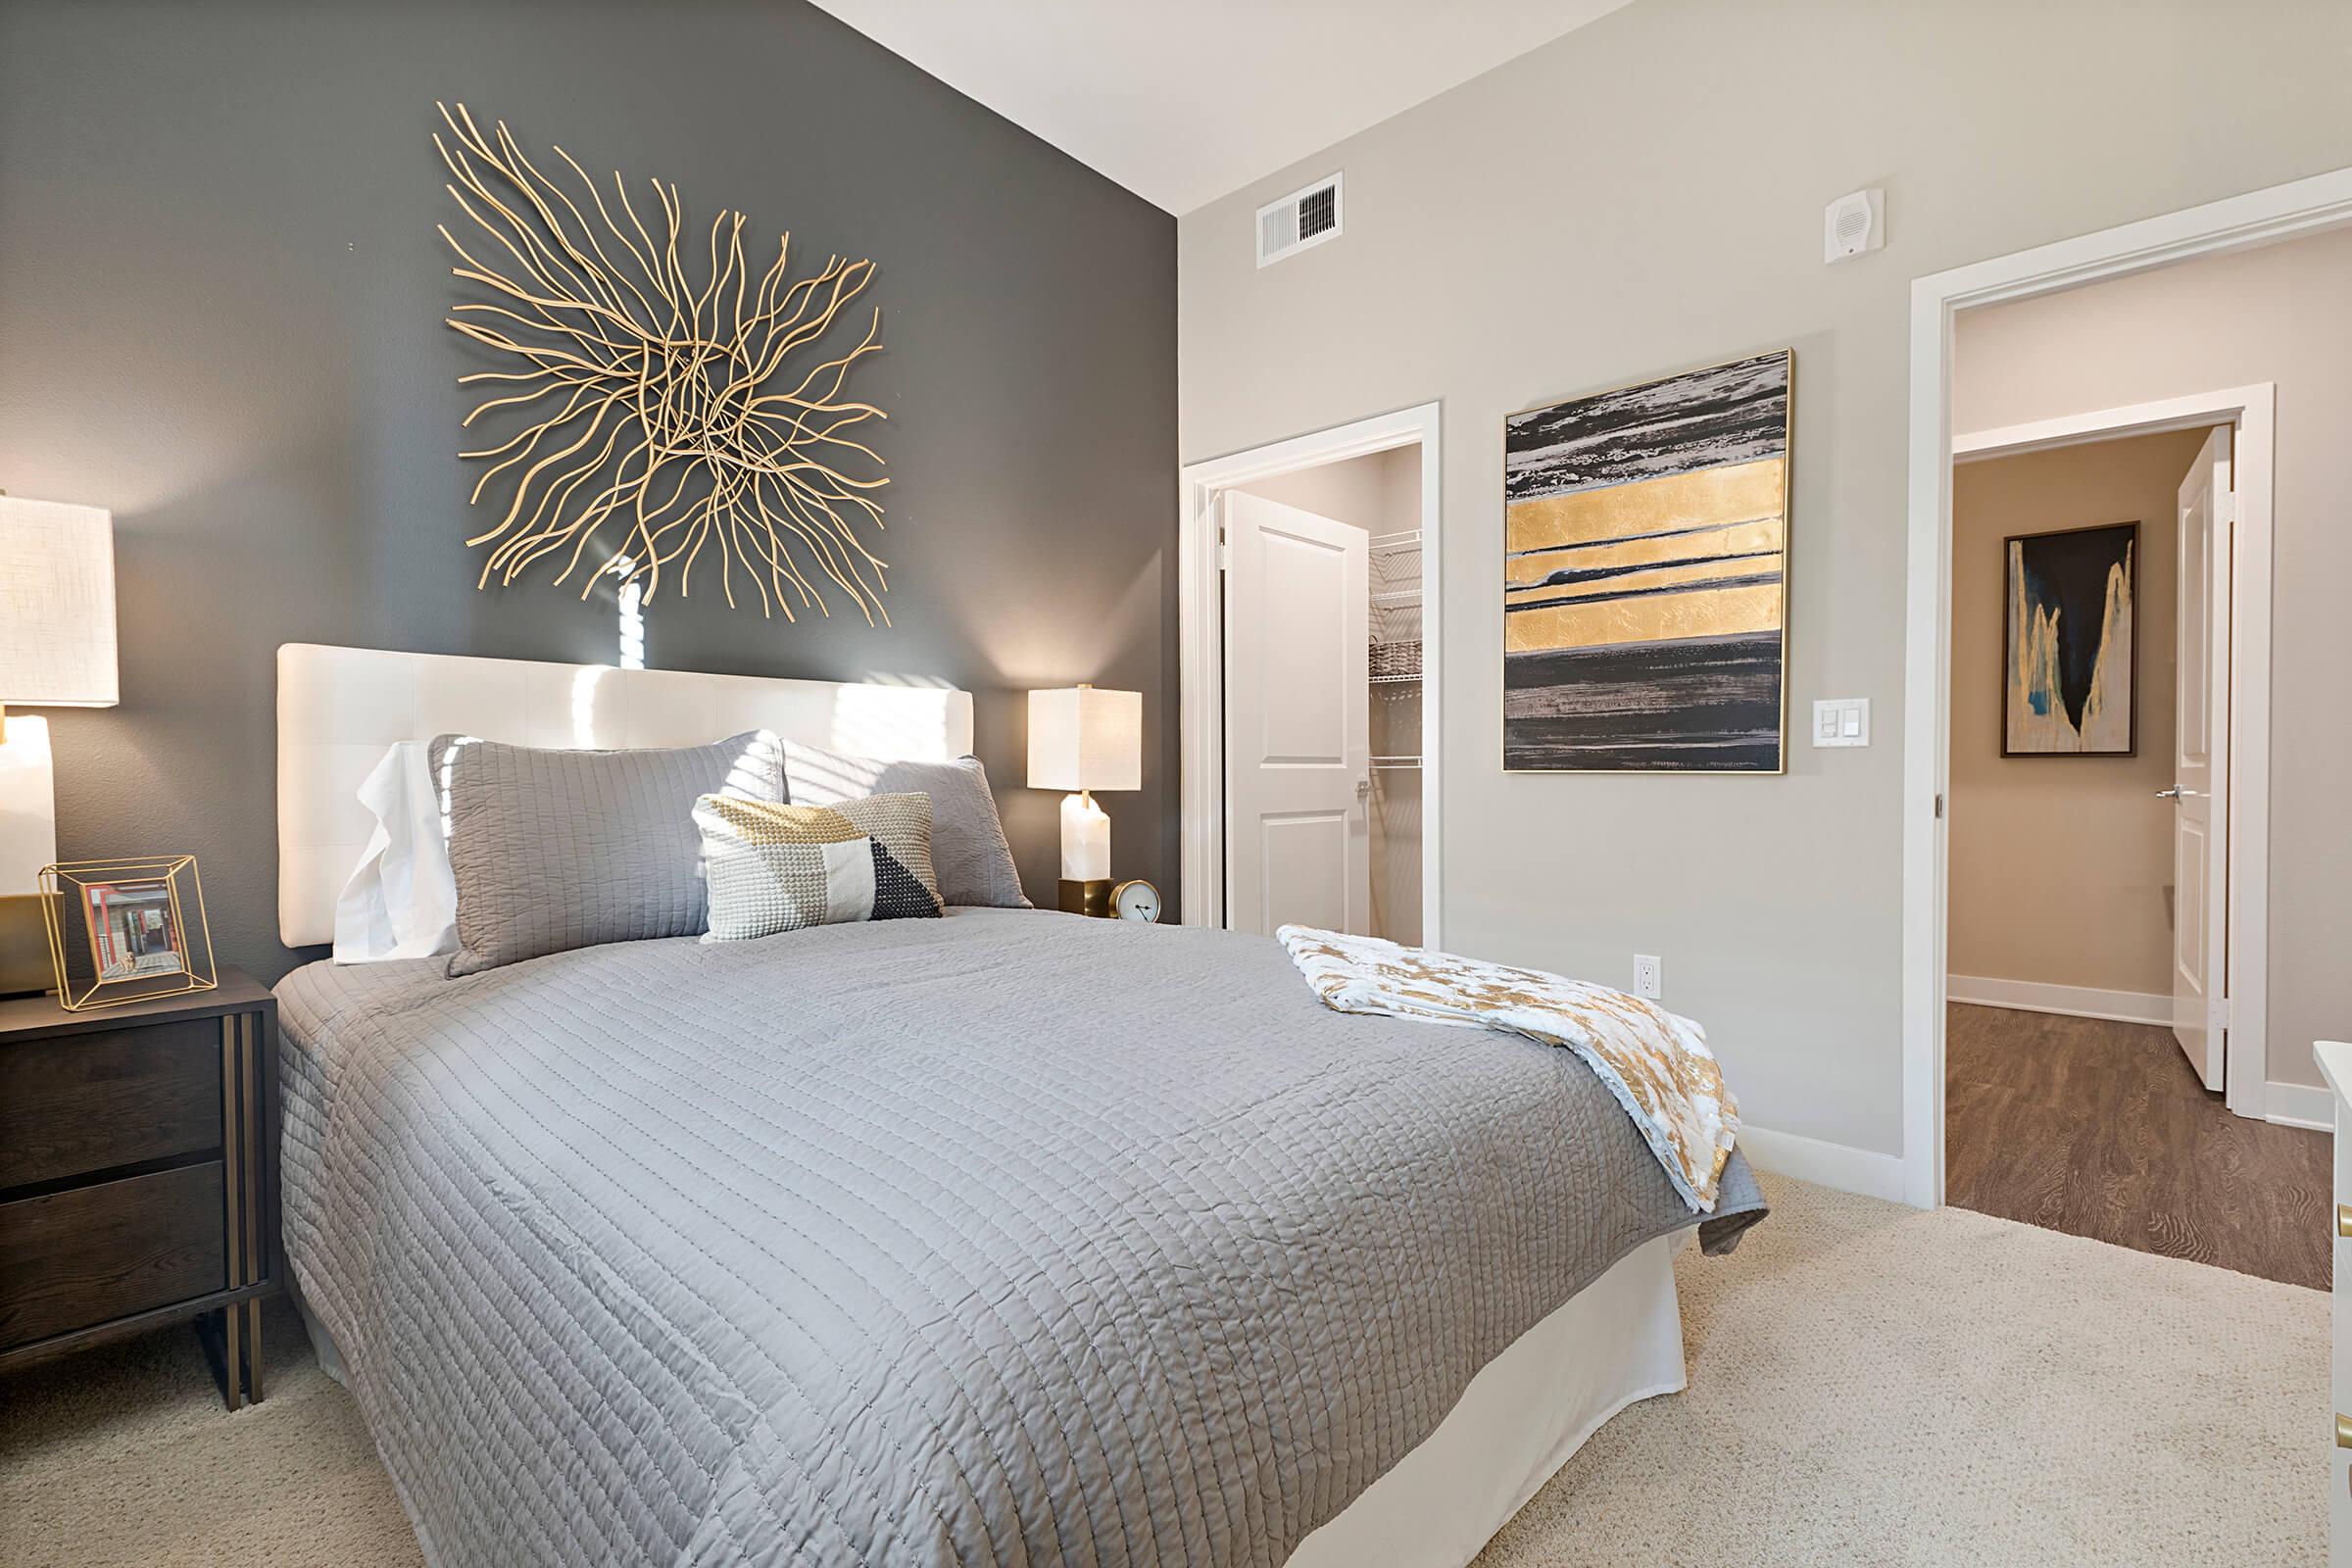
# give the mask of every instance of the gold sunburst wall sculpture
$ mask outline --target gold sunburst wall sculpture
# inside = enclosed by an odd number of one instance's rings
[[[617,172],[612,201],[560,145],[553,153],[579,182],[580,201],[534,165],[502,121],[485,136],[464,105],[438,105],[450,137],[434,136],[474,249],[439,226],[460,261],[452,274],[496,296],[455,305],[446,323],[514,367],[466,373],[460,383],[499,386],[464,422],[529,420],[508,440],[460,454],[486,463],[470,497],[505,502],[503,516],[466,542],[489,551],[476,586],[509,585],[545,561],[561,584],[581,573],[583,599],[608,573],[640,585],[648,602],[669,581],[686,598],[696,565],[711,558],[728,606],[754,591],[764,614],[812,608],[825,614],[828,584],[884,626],[885,565],[862,537],[883,527],[883,462],[856,428],[886,415],[844,392],[853,367],[881,348],[879,309],[855,343],[834,325],[871,282],[873,263],[832,256],[821,270],[792,280],[789,233],[781,236],[773,264],[755,279],[744,247],[745,215],[720,211],[705,242],[688,230],[676,185],[654,181],[650,229]]]

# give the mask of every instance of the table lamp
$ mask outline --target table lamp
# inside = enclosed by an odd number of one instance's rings
[[[1107,690],[1085,685],[1030,692],[1027,783],[1033,788],[1074,791],[1061,803],[1060,909],[1099,917],[1109,914],[1110,873],[1109,820],[1092,798],[1092,791],[1140,789],[1142,696],[1139,692]]]
[[[119,700],[111,514],[99,508],[0,497],[0,995],[46,989],[51,982],[45,932],[39,908],[38,872],[57,859],[53,764],[46,719],[10,713],[11,706],[113,707]]]

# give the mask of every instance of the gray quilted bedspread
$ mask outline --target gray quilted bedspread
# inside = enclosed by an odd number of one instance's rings
[[[1498,1035],[1326,1011],[1273,941],[1010,910],[965,910],[942,920],[832,926],[746,944],[645,941],[559,955],[453,981],[433,962],[300,969],[282,981],[285,1238],[297,1283],[344,1353],[352,1386],[429,1557],[438,1564],[771,1563],[1274,1565],[1435,1428],[1479,1367],[1638,1244],[1691,1221],[1623,1111],[1573,1054]],[[1763,1204],[1737,1153],[1704,1242],[1723,1248]]]

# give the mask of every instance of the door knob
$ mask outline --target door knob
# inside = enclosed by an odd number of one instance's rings
[[[2157,790],[2155,794],[2156,798],[2178,801],[2182,798],[2183,792],[2181,788],[2178,786]]]

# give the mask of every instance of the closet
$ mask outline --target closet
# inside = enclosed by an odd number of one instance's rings
[[[1424,938],[1424,546],[1419,447],[1413,445],[1317,465],[1233,487],[1219,524],[1227,541],[1225,700],[1229,873],[1226,912],[1235,929],[1270,932],[1285,921],[1343,928],[1417,947]],[[1332,649],[1360,647],[1366,661],[1333,660]],[[1268,724],[1279,724],[1283,742],[1270,742]]]
[[[1423,536],[1416,528],[1373,535],[1369,549],[1369,610],[1370,794],[1368,803],[1372,933],[1411,946],[1420,944],[1422,919],[1423,617]]]

